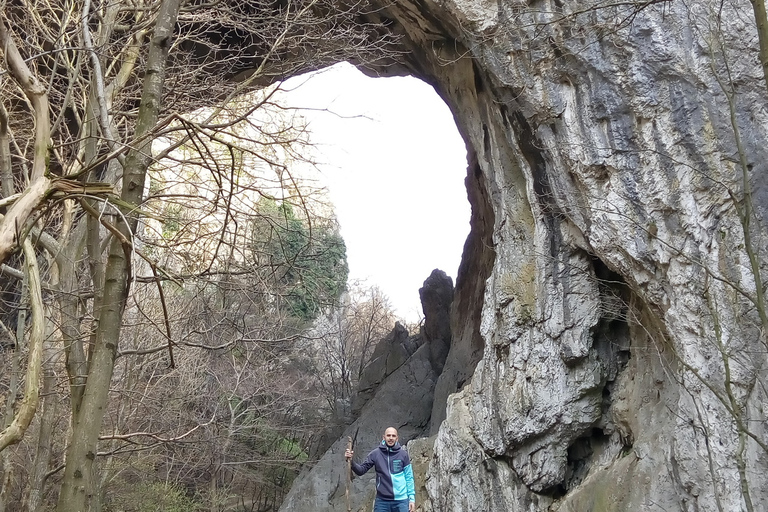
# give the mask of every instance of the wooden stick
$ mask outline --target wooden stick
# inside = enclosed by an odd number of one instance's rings
[[[346,490],[345,494],[347,505],[347,512],[351,512],[350,490],[351,480],[351,457],[347,461],[347,467]],[[347,450],[352,450],[353,441],[351,436],[349,436],[347,444]]]

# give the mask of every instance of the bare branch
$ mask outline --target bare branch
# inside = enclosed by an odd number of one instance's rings
[[[12,444],[18,443],[22,438],[34,416],[39,402],[39,393],[45,324],[44,311],[39,270],[33,246],[29,240],[25,240],[22,245],[25,257],[25,271],[28,280],[31,315],[31,326],[29,340],[29,352],[25,382],[24,397],[12,423],[0,433],[0,452]]]

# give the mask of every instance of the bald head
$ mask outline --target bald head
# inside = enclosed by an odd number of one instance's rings
[[[398,439],[398,434],[397,430],[393,427],[388,427],[385,431],[383,437],[384,442],[390,447],[394,446]]]

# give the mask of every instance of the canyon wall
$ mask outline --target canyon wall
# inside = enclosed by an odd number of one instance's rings
[[[435,383],[430,426],[414,446],[426,468],[418,501],[421,511],[535,511],[768,510],[768,436],[765,429],[767,327],[761,272],[765,272],[765,208],[768,203],[768,94],[757,57],[758,43],[750,2],[710,1],[621,3],[539,1],[519,2],[405,0],[385,5],[373,15],[402,37],[401,69],[431,83],[452,109],[468,150],[467,190],[473,207],[472,232],[466,244],[452,307],[452,341],[445,365]],[[356,498],[354,511],[368,509],[370,494]],[[313,510],[340,510],[339,494],[327,505]],[[381,394],[381,403],[400,407],[396,398]],[[297,510],[290,495],[282,510]]]

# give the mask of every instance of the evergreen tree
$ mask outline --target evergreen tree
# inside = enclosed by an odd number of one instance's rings
[[[259,203],[260,216],[254,221],[254,252],[261,265],[266,265],[280,289],[279,294],[287,305],[292,316],[303,321],[310,321],[316,318],[323,310],[333,306],[345,291],[349,271],[346,259],[346,247],[335,219],[301,219],[296,216],[293,206],[287,202],[277,204],[274,200],[262,199]]]

